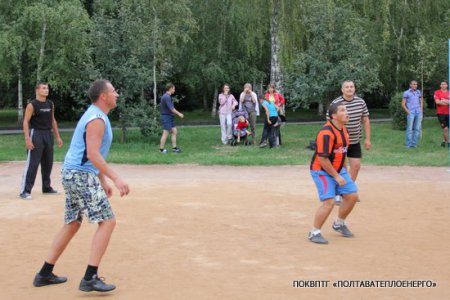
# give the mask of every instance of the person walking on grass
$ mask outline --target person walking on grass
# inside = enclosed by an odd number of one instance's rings
[[[234,96],[230,92],[230,87],[228,84],[224,84],[223,88],[223,92],[218,96],[219,108],[219,115],[221,130],[221,141],[225,146],[228,142],[228,141],[232,139],[232,113],[235,109],[238,103]]]
[[[27,151],[27,159],[19,194],[20,198],[27,200],[32,200],[31,192],[34,185],[39,165],[41,165],[42,187],[43,194],[57,194],[58,192],[51,187],[51,179],[50,179],[53,163],[53,134],[56,136],[58,147],[62,147],[63,142],[59,134],[57,122],[54,116],[54,104],[51,100],[47,99],[49,92],[48,84],[44,83],[38,83],[35,88],[36,98],[27,105],[25,112],[23,123],[23,129]]]
[[[331,227],[345,237],[354,237],[353,233],[349,230],[346,223],[346,219],[353,209],[358,198],[357,190],[357,186],[347,172],[345,162],[348,149],[350,145],[349,136],[345,126],[349,121],[349,116],[345,105],[341,102],[330,105],[328,112],[330,119],[322,128],[317,135],[316,139],[317,147],[313,156],[310,167],[310,171],[318,192],[321,205],[317,211],[314,220],[313,227],[309,233],[308,238],[311,242],[322,244],[328,244],[328,241],[321,235],[321,229],[334,207],[335,203],[334,199],[336,195],[343,195],[343,201],[339,208],[338,217]]]
[[[175,85],[169,82],[166,86],[166,90],[165,94],[161,98],[161,118],[163,129],[162,136],[160,142],[160,153],[165,154],[168,152],[165,148],[166,139],[171,133],[172,152],[176,153],[180,153],[181,149],[177,147],[177,130],[174,124],[174,114],[177,114],[180,118],[184,118],[184,115],[176,110],[174,107],[171,96],[175,93]]]
[[[423,97],[421,91],[417,89],[418,85],[417,80],[412,80],[410,83],[410,88],[403,93],[402,104],[402,109],[406,112],[407,116],[406,137],[406,142],[405,144],[407,148],[416,148],[418,144],[421,129],[421,125],[423,116]]]
[[[448,82],[444,79],[440,84],[440,89],[435,91],[434,95],[434,99],[436,104],[437,117],[440,124],[443,130],[443,140],[441,144],[442,147],[450,147],[449,130],[449,97]]]
[[[58,276],[53,273],[55,264],[71,240],[79,230],[83,219],[83,214],[88,218],[89,222],[99,224],[93,238],[86,272],[79,285],[79,290],[87,292],[93,291],[106,292],[116,289],[115,285],[105,283],[103,278],[98,275],[98,268],[102,258],[105,253],[116,222],[115,217],[108,199],[112,196],[112,188],[106,179],[110,178],[119,192],[121,197],[129,194],[128,184],[109,165],[106,160],[113,138],[111,125],[107,115],[116,105],[118,94],[110,82],[106,80],[96,80],[90,87],[88,94],[92,104],[82,116],[75,129],[70,146],[65,158],[62,171],[62,183],[66,194],[65,201],[64,224],[55,237],[46,259],[41,269],[34,278],[33,285],[37,287],[63,283],[67,281],[66,277]]]

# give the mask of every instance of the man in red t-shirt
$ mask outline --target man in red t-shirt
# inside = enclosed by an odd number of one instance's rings
[[[438,120],[440,124],[443,129],[443,141],[441,147],[450,146],[450,142],[448,133],[449,125],[449,97],[448,82],[445,80],[440,83],[440,90],[436,90],[434,94],[434,99],[436,104],[436,108]]]

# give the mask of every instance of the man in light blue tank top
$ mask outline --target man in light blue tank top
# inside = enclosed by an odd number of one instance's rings
[[[116,222],[113,212],[108,199],[112,194],[112,188],[106,180],[106,176],[113,181],[121,196],[127,195],[129,191],[128,184],[107,164],[106,160],[112,140],[112,129],[107,115],[109,111],[116,107],[116,101],[119,96],[110,82],[105,80],[96,80],[90,87],[88,94],[92,104],[84,114],[78,123],[65,159],[62,172],[62,182],[66,193],[65,208],[65,224],[56,236],[46,260],[41,270],[36,274],[33,284],[37,287],[67,282],[67,277],[56,276],[53,272],[54,265],[70,241],[80,228],[83,214],[88,218],[89,222],[98,224],[97,230],[92,241],[91,251],[85,275],[80,282],[79,289],[86,292],[94,291],[107,292],[115,289],[115,285],[105,283],[97,273],[98,267],[107,247]]]

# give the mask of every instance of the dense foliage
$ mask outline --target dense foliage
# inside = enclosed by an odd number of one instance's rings
[[[279,86],[292,107],[315,107],[325,104],[339,94],[340,84],[345,78],[356,81],[359,94],[365,97],[370,107],[387,107],[392,95],[407,88],[409,80],[416,79],[422,84],[427,99],[438,86],[438,81],[448,77],[448,39],[450,35],[450,2],[442,0],[303,0],[100,0],[2,0],[0,4],[0,107],[18,107],[19,96],[23,96],[23,102],[33,97],[35,83],[40,80],[49,82],[59,118],[75,119],[87,104],[85,94],[90,81],[100,77],[110,79],[122,95],[116,117],[128,115],[132,107],[155,105],[166,82],[175,82],[180,99],[179,108],[211,110],[216,104],[216,97],[225,82],[231,84],[233,94],[238,94],[246,82],[254,83],[254,89],[260,92],[271,79],[274,57],[273,49],[277,48],[282,80]],[[123,126],[129,126],[127,119],[122,119]]]

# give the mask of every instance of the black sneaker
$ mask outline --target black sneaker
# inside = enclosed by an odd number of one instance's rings
[[[172,152],[177,153],[181,153],[181,149],[177,147],[173,148],[172,147]]]
[[[33,284],[36,287],[40,287],[48,285],[56,284],[60,284],[66,282],[67,280],[67,278],[66,277],[58,276],[52,273],[48,276],[45,277],[37,273],[34,279]]]
[[[58,191],[52,188],[47,189],[43,190],[43,193],[46,194],[58,194]]]
[[[95,274],[90,281],[86,280],[83,278],[80,283],[79,288],[81,291],[88,292],[95,291],[102,292],[106,292],[114,290],[116,286],[112,284],[106,284],[103,277],[99,277]]]

